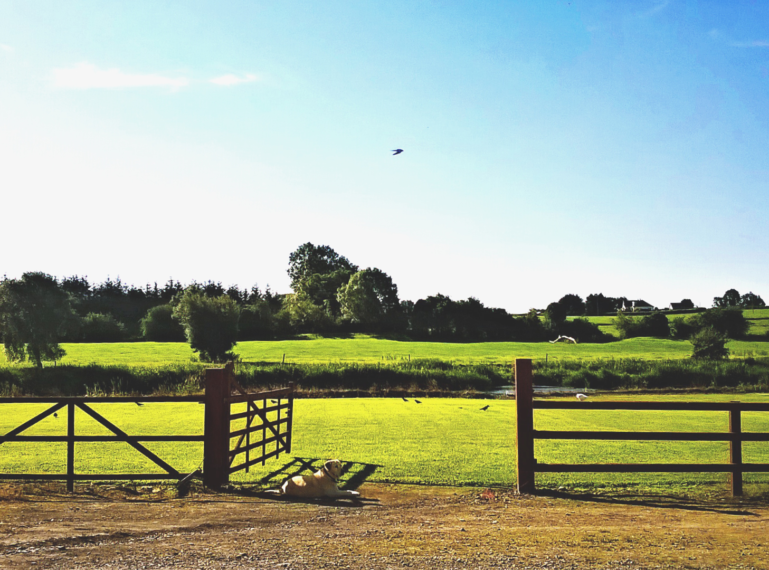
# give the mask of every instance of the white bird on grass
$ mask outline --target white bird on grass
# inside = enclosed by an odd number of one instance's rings
[[[588,396],[582,393],[578,393],[577,395],[576,393],[576,398],[581,401],[582,401],[588,398]]]

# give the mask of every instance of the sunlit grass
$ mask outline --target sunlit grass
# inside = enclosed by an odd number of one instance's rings
[[[357,399],[307,399],[295,401],[293,454],[234,475],[232,480],[269,486],[279,483],[284,474],[268,476],[295,457],[315,459],[339,458],[353,464],[352,474],[370,465],[368,481],[440,485],[509,486],[515,485],[515,401],[503,400],[477,400],[421,398],[422,404],[399,399],[365,398]],[[559,441],[538,441],[535,448],[538,461],[559,463],[596,462],[726,462],[729,453],[727,443]],[[546,429],[684,431],[726,431],[726,412],[653,412],[536,410],[534,427]],[[147,404],[140,407],[133,404],[96,404],[92,407],[130,434],[202,434],[203,406],[196,404]],[[683,491],[697,485],[725,485],[726,476],[721,474],[541,474],[536,477],[541,487],[592,488],[630,486]],[[80,473],[160,472],[127,444],[77,444],[76,469]],[[64,472],[65,444],[7,444],[0,445],[0,472]],[[192,471],[202,462],[202,443],[146,443],[148,447],[181,471]],[[3,404],[0,416],[0,433],[5,433],[45,408],[40,405]],[[719,401],[736,399],[731,395],[662,396],[597,396],[593,399],[696,400]],[[61,410],[58,418],[49,418],[27,432],[31,434],[66,434],[66,411]],[[769,443],[744,444],[744,461],[769,463]],[[769,432],[769,413],[744,413],[743,430]],[[76,417],[77,434],[101,434],[107,431],[79,411]],[[746,486],[769,483],[768,474],[746,474]],[[768,394],[740,395],[742,401],[769,402]],[[486,412],[479,409],[488,403]]]

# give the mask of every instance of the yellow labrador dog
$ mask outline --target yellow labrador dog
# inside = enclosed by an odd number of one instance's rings
[[[342,464],[339,459],[327,460],[321,469],[311,475],[298,475],[289,479],[278,489],[270,492],[294,497],[307,498],[348,498],[357,497],[361,494],[355,491],[340,490],[337,485],[338,480],[342,472]]]

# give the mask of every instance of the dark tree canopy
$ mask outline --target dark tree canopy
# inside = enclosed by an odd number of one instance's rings
[[[28,358],[41,368],[43,361],[60,359],[65,353],[58,343],[68,335],[72,338],[77,327],[77,320],[71,307],[68,293],[60,288],[57,280],[53,276],[38,272],[31,272],[22,274],[21,279],[4,279],[0,284],[0,333],[8,360],[22,361]]]
[[[728,307],[735,307],[740,306],[741,297],[738,291],[734,289],[730,289],[721,297],[714,297],[713,303],[713,307],[719,308]]]
[[[580,316],[585,314],[585,304],[580,296],[575,294],[567,294],[558,301],[558,304],[562,306],[566,312],[566,315],[571,316]]]
[[[290,254],[288,274],[291,280],[291,286],[294,291],[298,290],[300,283],[315,274],[328,274],[340,270],[347,271],[351,274],[357,272],[358,268],[345,257],[341,256],[330,247],[325,245],[316,246],[308,241]]]
[[[740,306],[747,309],[762,308],[766,306],[764,300],[760,296],[750,292],[743,295],[740,300]]]

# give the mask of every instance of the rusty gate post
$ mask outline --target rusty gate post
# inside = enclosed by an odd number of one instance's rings
[[[515,359],[515,368],[516,421],[517,425],[516,438],[517,462],[517,487],[519,493],[535,493],[535,466],[533,428],[533,409],[532,404],[533,394],[532,371],[532,359]]]
[[[741,416],[741,412],[739,408],[729,410],[729,431],[735,437],[730,442],[730,463],[734,466],[742,466]],[[730,478],[732,496],[737,497],[743,495],[743,473],[735,471],[731,473]]]
[[[230,404],[224,400],[230,396],[230,371],[226,369],[207,369],[205,383],[205,408],[203,482],[206,487],[217,489],[228,483],[229,479],[229,444]]]

